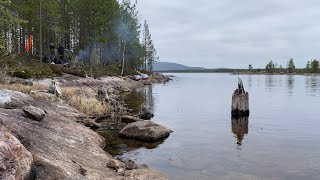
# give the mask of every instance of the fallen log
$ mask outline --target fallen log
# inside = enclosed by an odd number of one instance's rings
[[[232,96],[232,104],[231,111],[232,117],[248,117],[249,115],[249,96],[248,92],[245,91],[243,85],[242,81],[239,77],[238,82],[238,87],[234,92]]]

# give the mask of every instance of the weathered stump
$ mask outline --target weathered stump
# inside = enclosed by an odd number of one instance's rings
[[[248,92],[245,92],[242,81],[239,77],[238,86],[238,87],[234,92],[232,96],[232,104],[231,111],[232,117],[248,117],[249,115],[249,96]]]

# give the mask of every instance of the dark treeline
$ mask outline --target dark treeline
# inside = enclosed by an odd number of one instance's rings
[[[284,68],[282,65],[278,65],[278,64],[271,60],[266,66],[265,69],[254,69],[252,65],[250,64],[249,63],[248,69],[249,71],[254,72],[264,72],[262,71],[269,73],[320,73],[319,65],[319,61],[315,59],[313,60],[308,61],[305,67],[301,68],[297,68],[295,65],[294,61],[291,57],[288,62],[286,66]]]
[[[131,72],[135,69],[152,70],[152,62],[157,60],[156,53],[146,20],[143,26],[141,26],[138,12],[136,6],[137,1],[124,0],[120,3],[116,0],[10,0],[0,0],[0,53],[4,54],[27,55],[37,58],[41,61],[48,62],[50,51],[49,46],[52,42],[55,46],[62,45],[74,53],[77,60],[81,60],[91,65],[104,66],[116,66],[123,75]],[[30,39],[32,37],[32,45],[28,48]],[[30,47],[30,51],[25,51]]]

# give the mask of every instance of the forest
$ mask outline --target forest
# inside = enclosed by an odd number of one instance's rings
[[[93,67],[98,67],[113,68],[117,73],[122,75],[132,73],[137,69],[140,70],[152,71],[152,63],[158,59],[148,26],[147,21],[142,19],[137,9],[137,1],[123,0],[121,3],[116,0],[92,0],[88,1],[82,0],[0,0],[0,56],[10,56],[29,57],[24,59],[28,60],[28,58],[41,63],[50,63],[50,43],[56,47],[61,46],[74,54],[74,59],[82,62]]]

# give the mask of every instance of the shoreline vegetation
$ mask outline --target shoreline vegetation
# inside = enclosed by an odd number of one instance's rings
[[[166,73],[230,73],[236,75],[242,75],[240,74],[247,75],[308,75],[319,75],[320,73],[320,65],[319,61],[315,59],[315,60],[308,61],[305,68],[296,68],[295,64],[293,59],[290,59],[287,64],[287,67],[285,68],[281,65],[279,65],[271,60],[266,66],[264,69],[258,68],[254,69],[252,65],[250,64],[249,63],[248,69],[238,69],[226,68],[206,69],[184,70],[157,71],[165,74]]]

